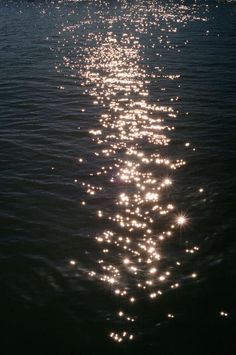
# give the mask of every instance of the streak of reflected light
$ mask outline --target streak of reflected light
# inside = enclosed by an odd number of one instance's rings
[[[105,27],[106,31],[94,31],[94,19],[88,14],[88,18],[79,24],[64,27],[63,32],[72,33],[75,39],[80,27],[87,26],[86,47],[81,48],[82,55],[78,50],[78,63],[64,56],[64,67],[69,67],[83,78],[82,86],[85,93],[93,97],[93,105],[103,108],[99,121],[99,126],[90,130],[90,134],[97,147],[95,155],[101,164],[96,172],[89,174],[94,183],[83,182],[82,185],[89,198],[81,202],[83,206],[89,205],[90,201],[96,201],[97,195],[106,193],[108,187],[113,186],[112,204],[105,210],[97,209],[96,216],[108,226],[95,238],[101,246],[102,259],[98,260],[98,271],[90,272],[90,276],[98,278],[110,287],[116,296],[127,300],[128,304],[138,302],[141,297],[155,299],[169,289],[177,289],[181,284],[174,272],[181,267],[181,262],[171,258],[162,250],[165,243],[173,239],[180,229],[175,226],[185,227],[189,219],[184,215],[173,215],[176,207],[171,194],[175,184],[174,175],[176,170],[184,167],[187,163],[183,158],[165,154],[166,150],[171,144],[178,112],[171,106],[158,103],[159,97],[154,104],[149,91],[150,83],[155,82],[162,95],[168,93],[168,82],[176,82],[178,86],[181,73],[167,73],[158,61],[164,55],[158,51],[181,51],[176,44],[171,42],[171,33],[175,35],[180,26],[184,27],[187,22],[197,18],[188,6],[164,5],[153,4],[136,6],[122,2],[123,15],[122,20],[116,15],[109,17],[98,9],[96,23]],[[153,31],[159,29],[157,41],[160,48],[156,51],[156,43],[151,44],[157,58],[154,68],[151,73],[144,57],[145,49],[140,37],[148,34],[152,40],[149,30]],[[110,337],[119,343],[126,339],[132,340],[134,336],[126,331],[120,332],[110,332]],[[113,27],[119,24],[123,29],[118,36]],[[173,94],[169,101],[173,105],[180,97]],[[183,250],[190,254],[197,251],[197,246]],[[124,318],[124,311],[119,311],[119,317]],[[79,158],[79,164],[85,163],[83,158]],[[167,318],[173,318],[174,314],[168,313]],[[188,142],[183,146],[190,147],[192,143]],[[197,277],[197,273],[192,273],[191,278]],[[80,111],[86,114],[84,108]],[[204,192],[200,187],[199,192]]]

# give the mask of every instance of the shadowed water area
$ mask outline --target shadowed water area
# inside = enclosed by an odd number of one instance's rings
[[[3,354],[13,354],[15,346],[21,353],[64,355],[111,354],[158,354],[162,355],[183,354],[235,354],[236,306],[235,178],[236,7],[235,3],[222,3],[206,1],[12,1],[0,0],[0,164],[1,207],[0,262],[0,304],[1,346]]]

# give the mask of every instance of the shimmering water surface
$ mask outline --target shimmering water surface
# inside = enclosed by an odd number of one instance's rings
[[[75,354],[235,354],[234,342],[236,309],[235,300],[236,255],[234,206],[236,51],[236,7],[234,3],[167,1],[0,1],[0,34],[1,190],[0,295],[2,348],[5,354],[12,354],[15,345],[26,353]]]

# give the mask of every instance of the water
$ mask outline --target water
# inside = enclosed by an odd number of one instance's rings
[[[236,249],[235,238],[234,193],[236,54],[236,8],[234,3],[198,2],[110,1],[62,1],[58,2],[0,1],[0,36],[1,188],[1,207],[0,294],[2,349],[9,355],[15,346],[26,353],[77,354],[110,353],[125,354],[234,354]]]

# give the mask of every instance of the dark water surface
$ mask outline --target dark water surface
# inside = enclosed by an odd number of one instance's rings
[[[168,1],[0,1],[0,69],[1,161],[0,182],[1,186],[0,293],[1,354],[31,353],[72,355],[79,354],[207,354],[235,354],[236,304],[235,177],[236,47],[236,5],[232,3]]]

